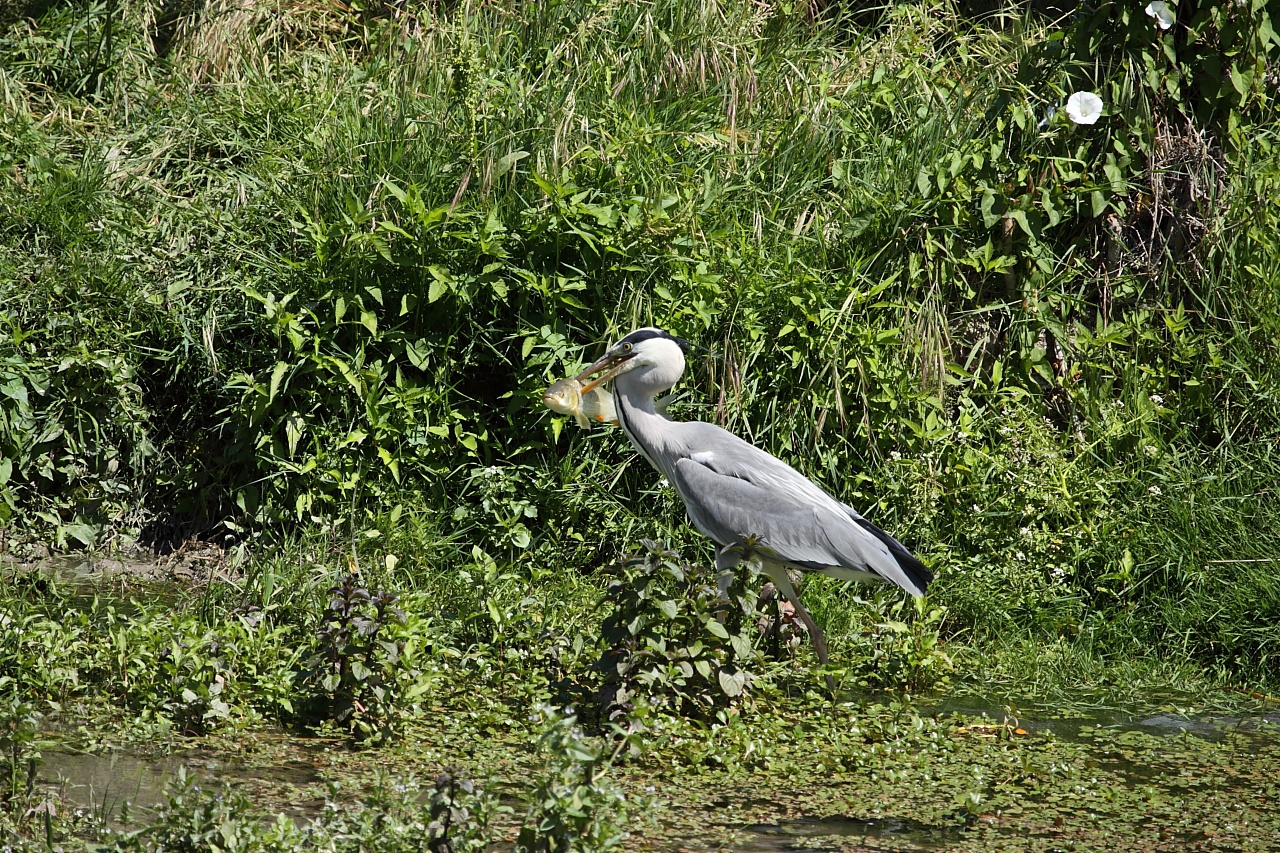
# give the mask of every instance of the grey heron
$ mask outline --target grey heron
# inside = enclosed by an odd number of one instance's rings
[[[675,385],[685,369],[684,353],[689,343],[657,328],[641,328],[622,338],[577,377],[585,393],[611,380],[618,423],[639,453],[673,485],[683,500],[693,525],[716,544],[716,566],[722,579],[744,562],[759,558],[762,570],[790,603],[809,632],[821,665],[829,662],[826,638],[796,594],[788,570],[820,573],[843,580],[887,581],[916,596],[923,595],[933,574],[898,541],[781,460],[713,423],[672,421],[655,407],[655,398]],[[827,684],[834,689],[834,681],[828,673]]]

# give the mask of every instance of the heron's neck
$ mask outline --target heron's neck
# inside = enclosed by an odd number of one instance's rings
[[[674,458],[669,445],[671,440],[670,421],[656,411],[654,394],[646,393],[630,387],[624,382],[615,382],[614,397],[620,425],[633,444],[654,467],[670,479],[672,474],[663,466],[663,462]]]

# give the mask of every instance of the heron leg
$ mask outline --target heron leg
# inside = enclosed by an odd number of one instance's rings
[[[827,643],[824,632],[816,623],[802,603],[791,582],[785,566],[780,564],[765,562],[762,567],[772,580],[780,593],[795,607],[796,615],[809,631],[812,643],[821,665],[825,667],[829,660]],[[828,688],[834,693],[836,689],[834,678],[829,672],[825,677]]]
[[[722,598],[728,601],[728,591],[733,582],[735,570],[744,562],[744,556],[741,547],[736,545],[730,545],[720,549],[716,552],[715,563],[718,572],[717,583]]]

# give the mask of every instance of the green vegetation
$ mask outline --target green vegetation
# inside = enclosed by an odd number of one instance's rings
[[[945,694],[1071,705],[1182,693],[1191,707],[1251,712],[1280,688],[1280,47],[1266,1],[1178,3],[1168,30],[1139,3],[1103,2],[1060,20],[935,0],[887,5],[588,1],[341,5],[0,0],[0,552],[0,845],[107,838],[107,820],[44,808],[35,775],[52,728],[141,744],[221,743],[272,727],[389,756],[436,783],[402,790],[351,765],[366,807],[339,793],[312,829],[262,818],[257,805],[177,785],[147,830],[113,838],[124,849],[210,849],[210,832],[241,832],[238,849],[348,849],[392,825],[432,851],[478,849],[499,836],[527,851],[624,845],[623,830],[660,818],[705,840],[715,833],[644,795],[649,776],[670,771],[726,791],[750,773],[768,802],[791,771],[861,780],[877,810],[998,848],[989,810],[1105,789],[1124,773],[1083,778],[1086,746],[1002,734],[998,756],[964,734],[973,726],[921,708]],[[824,698],[807,641],[747,571],[723,602],[677,496],[608,428],[583,431],[538,403],[546,384],[581,367],[620,331],[658,324],[716,352],[691,365],[671,412],[721,423],[784,458],[897,535],[938,574],[926,602],[814,578],[803,594],[832,642],[832,673],[856,702]],[[110,555],[136,543],[166,552],[195,536],[226,549],[215,580],[195,585],[69,584],[32,569],[43,546]],[[923,791],[930,761],[979,784],[937,776],[941,798],[889,811],[897,785]],[[1183,745],[1219,769],[1247,749],[1274,759],[1274,743]],[[1065,105],[1080,90],[1102,98],[1097,123],[1076,123]],[[488,767],[459,760],[459,740],[492,743]],[[801,814],[851,812],[815,793]],[[1154,794],[1140,808],[1168,817]]]

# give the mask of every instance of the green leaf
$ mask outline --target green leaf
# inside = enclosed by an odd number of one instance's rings
[[[509,171],[521,160],[529,156],[529,152],[522,150],[518,150],[509,153],[499,159],[495,167],[494,174],[495,178],[501,177]]]
[[[1124,185],[1124,180],[1122,172],[1118,165],[1109,162],[1103,165],[1103,170],[1110,182],[1112,191],[1118,193],[1123,191]]]
[[[382,447],[378,447],[378,454],[383,463],[388,467],[397,483],[400,482],[400,470],[398,460],[393,457],[388,449]]]
[[[1090,195],[1090,199],[1092,208],[1092,214],[1095,218],[1100,216],[1107,210],[1107,202],[1106,198],[1102,192],[1098,190],[1093,190]]]
[[[13,399],[25,407],[29,405],[29,401],[27,389],[24,383],[19,379],[14,379],[0,387],[0,392]]]
[[[273,402],[277,394],[284,376],[290,365],[285,362],[278,362],[273,369],[269,385],[268,403]]]
[[[933,185],[929,174],[926,170],[922,169],[918,172],[916,179],[916,185],[918,190],[923,197],[928,198]]]
[[[441,278],[433,278],[428,289],[428,302],[433,303],[439,300],[443,296],[447,289],[447,283]]]
[[[1242,96],[1247,96],[1251,87],[1253,75],[1252,73],[1245,75],[1241,73],[1237,64],[1233,62],[1229,68],[1229,78],[1233,88]]]
[[[88,547],[93,545],[96,539],[96,529],[92,526],[83,522],[72,522],[62,526],[60,532],[71,538],[76,540],[84,546]]]
[[[984,227],[990,228],[994,227],[1000,218],[999,214],[994,213],[993,210],[996,198],[995,194],[990,188],[984,189],[982,200],[980,203],[980,211],[983,217]]]
[[[719,638],[728,640],[730,634],[721,623],[714,619],[708,619],[705,626],[708,631]]]
[[[1057,225],[1061,220],[1061,215],[1054,204],[1048,189],[1044,188],[1041,193],[1041,204],[1048,218],[1048,223],[1050,227]]]
[[[1015,221],[1028,236],[1035,237],[1028,222],[1025,211],[1018,209],[1008,211],[1008,216]]]
[[[718,674],[718,678],[721,688],[728,697],[735,698],[741,695],[744,689],[746,681],[746,673],[741,670],[731,673],[722,668]]]

